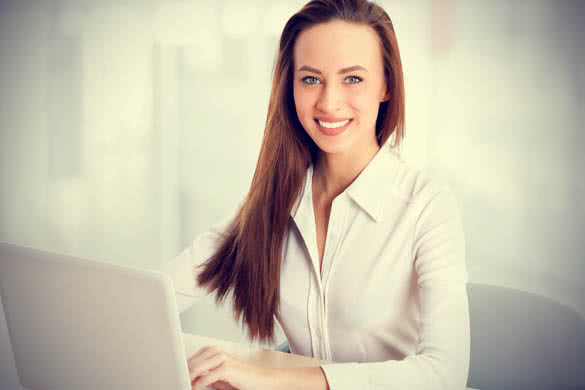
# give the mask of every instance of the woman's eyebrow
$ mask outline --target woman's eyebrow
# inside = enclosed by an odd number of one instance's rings
[[[360,65],[356,65],[344,68],[343,68],[338,71],[339,74],[342,74],[358,70],[362,70],[368,72],[367,69]],[[322,74],[322,72],[317,69],[307,65],[303,65],[302,67],[297,70],[298,71],[307,71],[318,74]]]
[[[368,72],[367,69],[360,65],[355,65],[345,68],[342,69],[337,73],[341,74],[355,71],[360,70],[364,70],[362,71]]]

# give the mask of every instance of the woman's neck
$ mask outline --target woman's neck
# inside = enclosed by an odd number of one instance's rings
[[[377,144],[360,153],[353,152],[329,154],[325,153],[321,153],[315,165],[313,177],[313,194],[320,198],[332,200],[353,183],[353,182],[365,168],[377,153],[380,148]]]

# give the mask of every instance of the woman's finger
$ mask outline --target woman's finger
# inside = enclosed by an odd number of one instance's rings
[[[217,369],[220,365],[224,363],[226,359],[226,354],[223,352],[217,352],[216,354],[207,358],[208,359],[193,362],[189,362],[189,372],[191,380],[193,380],[199,376],[205,376],[207,372],[209,372]]]
[[[192,367],[196,367],[202,362],[210,358],[218,353],[223,352],[220,348],[213,346],[207,346],[202,348],[196,353],[188,359],[187,363],[190,371]]]
[[[189,358],[189,360],[196,359],[204,355],[212,355],[219,351],[223,350],[222,349],[216,346],[210,345],[209,346],[205,346],[201,348],[194,354]]]
[[[195,381],[195,385],[194,390],[206,390],[206,387],[225,378],[224,377],[225,371],[225,367],[222,363],[214,369],[206,374],[200,377]]]

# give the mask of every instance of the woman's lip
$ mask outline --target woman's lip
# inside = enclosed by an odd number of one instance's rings
[[[335,118],[319,117],[314,118],[323,122],[331,123],[342,122],[346,120],[350,120],[353,118]]]
[[[340,120],[337,119],[330,122],[328,120],[324,120],[319,118],[320,119],[315,119],[315,121],[317,125],[320,132],[328,136],[334,136],[339,134],[345,131],[352,122],[352,118],[348,118]],[[334,128],[327,128],[320,125],[319,120],[330,123],[341,122],[342,122],[346,120],[349,121],[344,125],[340,127]]]

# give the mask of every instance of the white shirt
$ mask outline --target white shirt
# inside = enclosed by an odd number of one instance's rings
[[[276,316],[289,342],[291,352],[337,363],[322,366],[331,390],[380,389],[464,389],[467,381],[469,362],[469,318],[466,288],[465,246],[463,232],[456,200],[449,189],[402,162],[388,147],[383,147],[352,184],[332,202],[322,266],[320,272],[312,197],[312,166],[308,170],[303,190],[292,212],[292,219],[284,242],[281,270],[280,313]],[[186,309],[196,298],[207,293],[196,286],[192,267],[205,261],[217,247],[224,225],[200,236],[164,269],[174,280],[180,310]]]

